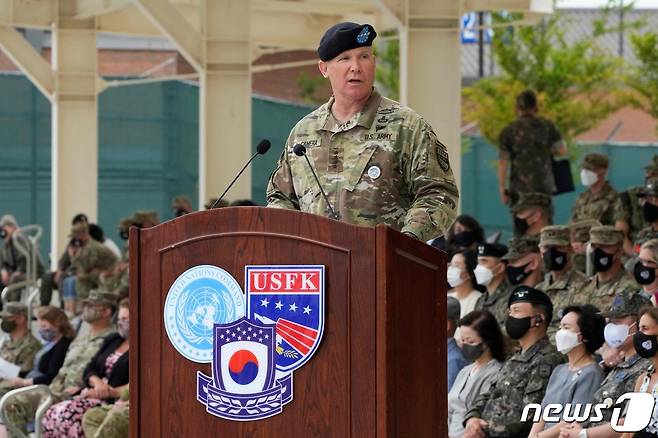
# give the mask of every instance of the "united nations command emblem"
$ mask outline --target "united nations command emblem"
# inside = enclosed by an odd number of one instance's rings
[[[210,363],[213,358],[213,337],[215,324],[221,324],[232,323],[245,315],[245,302],[243,293],[238,283],[229,273],[222,269],[211,265],[200,265],[187,270],[178,277],[170,288],[165,301],[164,318],[164,323],[169,340],[179,353],[191,361],[202,363]]]

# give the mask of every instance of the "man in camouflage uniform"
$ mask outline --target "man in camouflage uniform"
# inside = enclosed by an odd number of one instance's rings
[[[586,254],[587,250],[587,244],[589,241],[589,234],[592,227],[598,226],[602,225],[598,221],[592,220],[586,220],[573,223],[569,225],[571,236],[571,245],[574,253],[573,260],[574,269],[586,274],[588,276],[593,274],[593,272],[587,272],[587,258]]]
[[[542,261],[539,249],[539,238],[532,236],[522,236],[510,239],[508,252],[503,258],[507,263],[506,271],[508,280],[513,288],[519,285],[534,286],[541,281],[542,271]]]
[[[76,249],[72,258],[72,263],[75,267],[76,272],[75,289],[75,296],[68,293],[64,293],[65,308],[66,310],[77,314],[77,300],[84,299],[88,296],[89,291],[99,286],[101,277],[107,273],[111,273],[117,261],[115,254],[108,248],[90,237],[87,224],[78,224],[73,226],[70,237],[74,240]]]
[[[535,192],[529,193],[520,193],[518,201],[510,210],[514,216],[514,227],[516,235],[521,235],[538,236],[543,228],[551,224],[553,215],[551,197],[547,194]]]
[[[520,349],[506,361],[488,390],[483,392],[476,397],[465,416],[465,432],[462,438],[489,437],[503,437],[508,438],[527,437],[532,425],[531,421],[520,423],[521,413],[526,405],[532,403],[541,403],[548,381],[553,370],[557,365],[563,362],[563,358],[550,343],[546,335],[547,327],[552,318],[552,305],[547,295],[536,289],[525,286],[518,286],[509,298],[509,315],[506,324],[507,331],[512,338],[518,339]]]
[[[26,255],[20,250],[32,252],[33,247],[31,241],[26,237],[17,232],[18,228],[18,224],[14,216],[8,214],[0,217],[0,237],[4,242],[0,248],[0,290],[9,285],[23,281],[27,279],[28,261]],[[16,289],[7,294],[7,301],[19,301],[22,289]],[[43,275],[43,267],[38,255],[36,265],[32,268],[36,270],[37,278]]]
[[[180,195],[173,198],[171,206],[172,210],[174,213],[175,217],[180,217],[180,216],[194,212],[191,202],[188,197],[183,195]]]
[[[84,369],[100,348],[106,336],[114,332],[111,322],[112,316],[116,308],[116,301],[113,294],[93,289],[83,304],[83,320],[89,324],[89,330],[79,333],[70,345],[63,364],[58,373],[49,386],[50,391],[54,398],[54,403],[69,399],[80,392],[85,385],[83,379]],[[4,412],[5,424],[12,437],[20,437],[19,430],[25,435],[27,423],[33,421],[38,406],[44,395],[43,390],[36,388],[32,392],[15,395],[6,403]]]
[[[645,191],[646,183],[651,179],[658,178],[658,155],[654,155],[649,165],[645,166],[645,184],[638,186],[632,187],[620,193],[620,197],[625,214],[625,221],[628,227],[625,231],[631,245],[635,239],[636,234],[647,226],[643,213],[639,195]]]
[[[306,155],[317,173],[322,187],[340,220],[357,225],[373,226],[382,223],[418,239],[426,241],[444,234],[456,217],[458,192],[450,166],[447,150],[428,123],[414,111],[380,95],[374,88],[375,60],[371,45],[376,33],[369,24],[341,23],[327,30],[318,47],[320,72],[330,80],[333,96],[328,102],[301,120],[291,132],[277,166],[270,179],[267,191],[268,207],[293,209],[325,216],[333,216],[304,158],[292,152],[295,145],[306,147]]]
[[[537,98],[533,91],[527,90],[517,96],[516,103],[517,119],[509,125],[503,129],[499,137],[499,156],[498,177],[501,200],[511,208],[515,207],[521,193],[534,192],[544,193],[550,197],[555,190],[555,185],[552,167],[552,157],[566,155],[567,149],[557,128],[551,121],[538,116]]]
[[[623,290],[615,298],[612,305],[604,315],[608,318],[609,324],[626,327],[621,331],[622,336],[617,336],[617,343],[622,342],[617,346],[621,360],[609,372],[597,391],[593,395],[591,403],[596,404],[604,404],[609,407],[623,394],[634,391],[636,380],[640,374],[646,371],[653,362],[649,359],[643,359],[636,352],[633,342],[633,334],[637,332],[638,314],[641,308],[652,305],[647,298],[631,290]],[[569,438],[579,438],[581,429],[587,428],[589,437],[602,436],[598,433],[612,430],[609,425],[612,415],[612,409],[603,409],[603,418],[601,422],[579,424],[574,422],[570,424],[560,423],[560,437]],[[606,334],[606,342],[615,341]],[[604,436],[617,436],[613,434]],[[624,338],[623,333],[628,333]],[[604,364],[607,368],[610,364]]]
[[[658,178],[652,178],[647,181],[643,190],[636,195],[642,204],[642,213],[646,226],[635,234],[633,253],[637,254],[641,245],[650,240],[658,238]]]
[[[499,244],[482,243],[477,247],[478,261],[478,265],[475,270],[476,280],[479,284],[486,287],[486,291],[478,299],[474,308],[476,310],[486,310],[492,313],[502,328],[507,315],[508,305],[508,301],[512,288],[507,279],[506,270],[506,263],[502,260],[503,256],[507,253],[508,249],[505,245]]]
[[[549,226],[542,229],[539,245],[546,273],[543,281],[537,284],[536,288],[546,293],[552,302],[555,313],[547,332],[550,341],[554,343],[554,336],[559,328],[564,308],[574,303],[573,298],[574,291],[582,287],[589,280],[583,273],[574,269],[572,263],[572,249],[570,243],[570,229],[565,226]]]
[[[591,219],[598,221],[603,225],[615,225],[618,223],[625,223],[625,215],[619,194],[612,187],[607,180],[607,176],[609,161],[607,156],[599,153],[590,153],[584,157],[581,167],[581,180],[585,183],[589,184],[587,190],[580,194],[573,205],[570,220],[571,223]],[[587,180],[587,175],[591,175],[590,180]]]
[[[25,377],[32,368],[34,359],[36,354],[42,347],[41,343],[32,335],[29,329],[29,322],[27,318],[27,307],[23,304],[15,302],[8,302],[0,314],[2,320],[1,327],[3,332],[10,336],[0,345],[0,358],[5,360],[20,367],[19,377]],[[0,396],[16,385],[11,380],[0,380]]]
[[[605,309],[610,307],[616,292],[626,289],[639,291],[640,287],[627,273],[622,266],[623,248],[623,232],[611,226],[600,226],[590,229],[590,243],[594,252],[592,256],[594,269],[596,273],[588,283],[575,292],[573,299],[573,303],[585,303],[590,304],[600,309]]]
[[[86,438],[124,438],[128,436],[129,418],[129,397],[128,390],[125,390],[121,397],[115,404],[102,406],[90,409],[84,415],[82,421],[82,425]]]

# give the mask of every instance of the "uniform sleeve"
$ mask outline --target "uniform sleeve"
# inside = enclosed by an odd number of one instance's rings
[[[403,164],[403,170],[406,177],[412,202],[406,216],[404,225],[401,231],[411,233],[419,239],[425,241],[444,234],[453,222],[456,216],[459,194],[450,165],[447,149],[438,139],[430,126],[423,122],[414,130],[407,133],[410,137],[411,142],[407,162]]]
[[[292,131],[278,161],[276,170],[271,174],[266,192],[267,203],[267,207],[290,209],[296,210],[300,210],[299,202],[295,193],[292,175],[287,154],[291,144],[294,135]]]
[[[628,215],[623,203],[621,195],[617,195],[613,203],[612,208],[612,214],[613,224],[618,221],[623,221],[628,222]]]
[[[29,339],[26,344],[23,351],[22,351],[17,359],[16,365],[21,367],[20,368],[19,376],[23,378],[31,371],[33,367],[34,359],[37,353],[41,348],[40,343],[35,339]]]

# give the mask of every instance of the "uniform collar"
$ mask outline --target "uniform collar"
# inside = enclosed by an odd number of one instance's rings
[[[549,342],[548,336],[545,336],[539,340],[524,352],[523,353],[520,349],[515,356],[515,359],[522,362],[530,362],[534,356],[544,349]]]
[[[348,121],[341,125],[337,126],[337,120],[331,115],[331,109],[335,101],[334,95],[333,95],[325,105],[324,112],[321,116],[320,121],[321,130],[334,132],[338,132],[349,129],[357,125],[370,129],[376,117],[378,109],[382,99],[381,94],[374,88],[363,109]],[[343,125],[350,126],[348,129],[340,129]]]

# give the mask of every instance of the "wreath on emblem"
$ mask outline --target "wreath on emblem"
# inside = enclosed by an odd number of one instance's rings
[[[191,294],[187,294],[180,302],[176,311],[176,321],[179,327],[181,332],[189,342],[194,344],[198,344],[206,339],[201,336],[196,335],[189,327],[185,318],[184,311]]]

